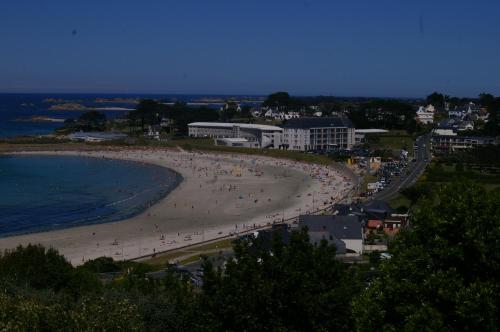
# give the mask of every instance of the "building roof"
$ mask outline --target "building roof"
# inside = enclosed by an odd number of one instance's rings
[[[337,213],[335,214],[341,216],[344,215],[362,215],[363,213],[363,209],[357,204],[340,204],[338,203],[334,205],[334,209]]]
[[[348,119],[344,117],[303,117],[301,118],[291,119],[286,122],[283,126],[283,128],[297,128],[304,129],[315,128],[338,127],[343,127],[354,128],[352,122]]]
[[[364,205],[365,210],[368,211],[375,211],[379,212],[381,211],[386,213],[389,214],[392,212],[392,209],[388,203],[384,201],[378,200],[373,200]]]
[[[322,240],[326,240],[328,244],[333,245],[336,247],[336,253],[339,254],[345,254],[347,249],[346,248],[346,244],[342,241],[333,236],[326,232],[309,232],[309,235],[310,243],[317,245],[319,245],[320,244]]]
[[[275,126],[257,124],[235,123],[213,122],[195,122],[188,124],[188,126],[197,127],[211,127],[215,128],[217,127],[228,128],[232,128],[235,126],[237,126],[243,129],[256,129],[266,131],[282,131],[282,128]]]
[[[284,245],[288,245],[290,243],[291,235],[288,229],[282,228],[272,229],[263,230],[259,231],[255,241],[262,249],[268,250],[272,250],[274,243],[275,239],[281,241]]]
[[[301,215],[299,218],[299,226],[303,227],[307,227],[309,231],[313,233],[326,231],[336,238],[341,240],[346,239],[362,239],[362,227],[358,216],[346,216],[324,215]]]
[[[381,227],[383,226],[383,222],[380,220],[368,220],[367,227],[370,228],[376,228]]]

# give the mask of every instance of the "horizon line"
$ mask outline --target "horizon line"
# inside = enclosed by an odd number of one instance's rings
[[[234,96],[243,97],[247,96],[252,97],[265,97],[277,92],[287,92],[292,97],[323,97],[346,98],[380,99],[407,99],[411,100],[426,99],[426,96],[412,97],[407,96],[397,97],[393,96],[353,95],[349,95],[317,94],[295,94],[282,90],[278,90],[273,92],[260,94],[254,93],[201,93],[197,92],[191,93],[182,92],[178,93],[172,92],[80,92],[60,92],[54,91],[50,92],[48,91],[26,92],[16,92],[0,91],[0,95],[46,95],[54,94],[55,95],[146,95],[157,96],[161,95],[172,96]],[[479,97],[473,97],[468,96],[458,98],[467,98],[476,99]]]

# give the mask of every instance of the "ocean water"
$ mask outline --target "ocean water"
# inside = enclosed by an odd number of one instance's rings
[[[44,116],[59,119],[77,118],[86,111],[62,110],[50,110],[51,105],[61,104],[67,102],[74,102],[85,106],[108,107],[134,108],[136,104],[124,103],[95,103],[95,98],[113,98],[117,97],[130,98],[139,98],[139,96],[125,95],[107,96],[109,95],[84,95],[78,94],[74,95],[68,94],[0,94],[0,138],[23,136],[35,136],[51,134],[57,128],[62,126],[62,123],[54,122],[42,122],[20,121],[18,120],[26,120],[34,116]],[[127,111],[117,111],[107,110],[102,112],[106,114],[108,118],[113,118],[125,116]],[[48,102],[48,99],[54,99],[59,101]]]
[[[62,125],[61,123],[41,122],[18,121],[20,118],[26,120],[33,116],[46,116],[51,118],[66,119],[71,118],[76,119],[85,111],[63,110],[50,110],[51,105],[66,103],[77,103],[89,107],[119,107],[129,109],[135,108],[136,104],[125,101],[132,99],[148,98],[159,99],[167,102],[182,101],[188,102],[193,101],[198,101],[205,98],[229,99],[236,96],[208,95],[148,95],[126,94],[0,94],[0,138],[23,136],[34,136],[51,134],[54,130]],[[105,110],[100,112],[105,113],[108,118],[125,117],[128,111]],[[95,101],[100,98],[108,99],[105,103]],[[243,105],[254,106],[258,104],[249,102]],[[123,101],[108,101],[119,97]],[[210,106],[219,108],[222,104],[215,104]]]
[[[65,156],[0,156],[0,237],[18,234],[51,230],[98,223],[102,223],[120,220],[139,214],[153,203],[168,195],[183,179],[180,175],[164,167],[133,162],[98,158]]]

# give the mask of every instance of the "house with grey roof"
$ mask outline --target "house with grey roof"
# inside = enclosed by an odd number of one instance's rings
[[[299,218],[299,227],[307,227],[311,242],[318,243],[323,239],[332,244],[335,244],[339,253],[349,253],[362,254],[363,250],[363,228],[359,216],[355,215],[301,215]]]

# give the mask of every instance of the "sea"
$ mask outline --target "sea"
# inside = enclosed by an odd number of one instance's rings
[[[0,155],[0,237],[115,221],[126,219],[142,212],[157,201],[165,197],[182,181],[182,177],[176,172],[162,167],[134,162],[98,158],[63,156],[36,156]],[[60,121],[71,118],[77,118],[85,111],[60,109],[62,104],[78,104],[87,107],[99,107],[110,118],[125,117],[128,109],[134,109],[139,98],[152,98],[172,102],[180,100],[188,102],[209,101],[211,107],[221,107],[220,100],[235,96],[166,95],[82,94],[0,94],[0,141],[13,137],[50,135],[62,122],[32,121],[33,117],[43,117]]]
[[[87,107],[95,107],[109,118],[125,117],[128,111],[135,108],[138,100],[148,98],[169,102],[183,101],[188,103],[193,102],[207,102],[206,107],[219,108],[224,105],[224,100],[235,98],[239,100],[245,99],[242,105],[254,106],[259,104],[263,97],[259,96],[208,95],[185,95],[133,94],[4,94],[0,94],[0,139],[24,136],[39,136],[52,134],[57,128],[62,126],[62,122],[32,121],[33,117],[42,117],[63,120],[72,118],[76,119],[87,110],[64,110],[59,107],[64,104],[77,104]]]
[[[107,95],[75,94],[0,94],[0,139],[24,136],[39,136],[52,134],[55,129],[62,126],[62,122],[36,121],[32,121],[32,117],[44,117],[52,119],[58,119],[61,121],[72,118],[77,119],[86,110],[54,110],[53,108],[59,105],[71,103],[81,105],[87,107],[112,108],[120,108],[124,111],[106,110],[101,111],[109,118],[121,117],[126,115],[128,109],[133,109],[136,104],[130,101],[141,98],[141,96],[131,95]],[[151,95],[151,98],[158,97]],[[100,102],[95,102],[99,100],[103,100]]]
[[[34,232],[47,231],[77,226],[116,221],[129,218],[138,214],[170,193],[182,180],[181,175],[164,167],[130,161],[74,156],[30,156],[8,155],[0,157],[0,237]]]

